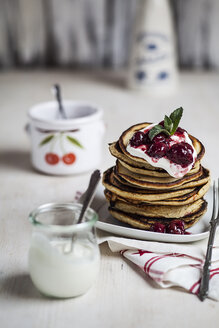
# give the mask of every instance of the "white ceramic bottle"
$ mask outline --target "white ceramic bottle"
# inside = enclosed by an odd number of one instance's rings
[[[130,61],[128,84],[130,88],[135,89],[143,90],[147,92],[156,94],[163,93],[168,93],[176,89],[177,83],[177,65],[175,45],[175,36],[170,5],[168,0],[141,0],[141,4],[136,19],[136,24],[133,39]]]

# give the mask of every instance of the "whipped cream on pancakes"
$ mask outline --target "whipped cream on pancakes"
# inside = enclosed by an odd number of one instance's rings
[[[169,158],[171,157],[166,154],[160,158],[156,156],[154,157],[147,154],[149,147],[148,143],[143,143],[137,146],[132,146],[130,141],[125,149],[133,156],[141,158],[147,161],[151,165],[155,167],[161,168],[168,172],[171,177],[177,178],[181,178],[189,172],[193,167],[197,157],[197,153],[188,134],[184,129],[180,129],[180,133],[176,133],[171,136],[167,137],[168,139],[168,149],[170,150],[173,145],[187,143],[192,149],[192,154],[190,150],[190,153],[192,157],[192,161],[188,165],[176,163]],[[152,124],[139,131],[144,133],[146,135],[150,129],[157,124]]]

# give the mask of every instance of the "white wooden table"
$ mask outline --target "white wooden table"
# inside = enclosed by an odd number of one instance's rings
[[[219,303],[207,299],[203,304],[195,296],[176,289],[159,289],[135,266],[127,262],[118,254],[111,253],[106,244],[101,245],[101,268],[99,278],[94,287],[85,296],[67,300],[53,300],[42,297],[34,288],[28,275],[27,256],[31,233],[31,227],[27,219],[29,212],[40,204],[51,202],[71,201],[76,190],[86,188],[89,174],[67,177],[53,177],[40,174],[32,169],[29,158],[30,144],[24,130],[27,109],[33,104],[51,99],[50,86],[57,81],[62,85],[65,98],[73,98],[89,100],[103,106],[107,130],[103,150],[104,154],[101,169],[103,170],[114,164],[114,159],[109,155],[107,143],[116,140],[122,131],[134,123],[146,121],[158,121],[167,113],[180,106],[185,108],[182,126],[201,140],[207,148],[204,163],[212,171],[212,176],[216,177],[218,173],[219,154],[218,150],[219,126],[219,75],[199,73],[194,74],[183,73],[180,78],[180,87],[175,95],[163,97],[150,97],[146,95],[128,91],[123,84],[122,74],[104,73],[95,74],[53,71],[47,72],[2,72],[0,76],[0,245],[0,328],[86,327],[118,327],[122,328],[143,327],[200,327],[218,327],[219,317]]]

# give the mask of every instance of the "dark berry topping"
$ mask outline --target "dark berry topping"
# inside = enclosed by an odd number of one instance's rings
[[[152,144],[149,148],[147,152],[148,156],[156,158],[162,158],[166,154],[168,147],[166,143],[157,141],[157,142],[152,143]]]
[[[151,231],[155,232],[164,233],[166,232],[166,228],[165,225],[159,222],[157,222],[153,224],[151,228]]]
[[[192,146],[185,142],[180,142],[182,143],[175,144],[171,147],[167,153],[167,155],[168,159],[177,164],[179,164],[186,167],[187,166],[193,162],[193,158],[192,153],[193,155],[193,150]]]
[[[184,222],[181,220],[174,220],[172,221],[167,225],[166,229],[167,233],[174,234],[185,234]]]
[[[179,127],[178,127],[175,133],[175,135],[180,136],[178,137],[182,137],[184,134],[184,132],[187,132],[185,130]]]
[[[152,142],[150,138],[149,137],[149,131],[147,131],[144,136],[144,141],[143,141],[145,145],[150,145]]]
[[[137,147],[143,144],[144,142],[143,143],[145,135],[143,132],[139,131],[135,133],[130,140],[130,145],[133,147]]]
[[[184,221],[178,219],[174,219],[176,220],[172,220],[169,224],[163,224],[159,222],[154,223],[151,227],[150,230],[150,231],[163,233],[176,234],[182,234],[180,235],[188,234],[186,235],[190,234],[189,232],[185,231],[185,228]]]
[[[181,140],[185,140],[184,135],[185,130],[179,127],[174,134],[179,137],[178,142],[171,138],[171,135],[165,134],[161,128],[161,133],[155,134],[151,141],[150,130],[140,131],[135,132],[130,140],[130,145],[135,148],[139,148],[152,158],[156,160],[160,158],[164,157],[168,159],[172,162],[180,165],[184,168],[193,163],[193,147],[189,144]],[[164,121],[162,121],[158,124],[164,126]],[[170,147],[171,143],[173,145]]]
[[[169,139],[168,136],[163,133],[160,133],[153,138],[153,143],[160,142],[168,143]]]

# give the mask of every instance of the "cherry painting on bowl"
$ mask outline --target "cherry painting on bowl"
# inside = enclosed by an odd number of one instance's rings
[[[50,165],[56,165],[60,163],[64,163],[66,165],[70,165],[74,164],[77,158],[75,153],[74,152],[74,147],[78,147],[82,149],[84,148],[77,138],[74,137],[65,132],[56,132],[58,133],[50,134],[50,135],[43,138],[39,145],[39,147],[41,147],[47,144],[50,144],[50,150],[45,155],[45,161]],[[70,151],[68,146],[68,152],[65,147],[64,143],[66,140],[70,143],[73,149]],[[59,150],[59,156],[56,152],[55,154],[54,148],[56,144],[58,144]],[[44,131],[45,135],[48,132]],[[76,133],[79,130],[75,130]]]

